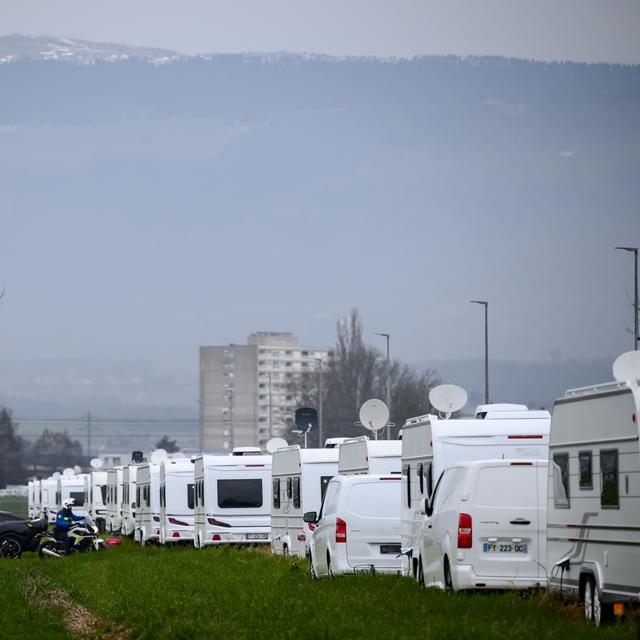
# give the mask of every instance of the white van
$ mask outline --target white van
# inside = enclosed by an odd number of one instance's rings
[[[304,511],[319,511],[328,483],[338,470],[338,448],[302,449],[297,445],[276,450],[273,455],[272,472],[272,491],[271,524],[272,550],[274,554],[307,556],[308,543],[315,525],[303,522]]]
[[[370,440],[365,436],[356,438],[346,439],[339,445],[339,454],[338,473],[342,475],[363,474],[376,474],[401,473],[401,448],[402,444],[400,440]]]
[[[400,557],[400,494],[401,476],[390,475],[368,475],[336,476],[329,483],[320,512],[305,512],[304,521],[316,525],[310,541],[310,554],[311,572],[313,577],[338,575],[348,573],[399,573],[401,564]]]
[[[87,474],[80,474],[76,475],[60,475],[57,480],[57,488],[56,503],[59,510],[66,499],[74,499],[73,512],[75,516],[84,516],[89,515],[89,504],[85,503],[86,487],[86,480]]]
[[[106,471],[93,471],[85,477],[85,500],[88,506],[89,515],[95,523],[101,533],[106,532],[107,522],[107,510],[106,506],[107,488],[107,477],[108,475]]]
[[[567,391],[554,405],[551,429],[548,494],[548,565],[550,590],[564,597],[584,601],[585,617],[599,624],[613,617],[613,603],[639,602],[640,598],[640,459],[639,440],[640,418],[640,393],[636,384],[632,381],[606,384]]]
[[[135,500],[136,496],[136,480],[138,464],[131,464],[123,467],[122,471],[120,512],[121,514],[121,534],[128,536],[132,536],[135,530],[136,504]]]
[[[120,532],[122,521],[121,507],[122,499],[122,484],[123,466],[118,466],[107,471],[107,499],[106,503],[107,509],[107,531],[114,533]]]
[[[270,455],[256,456],[242,456],[202,454],[194,458],[195,502],[194,516],[195,530],[194,545],[199,548],[209,545],[229,543],[241,544],[270,543],[271,537],[270,507],[272,498],[271,489],[271,473],[272,459]]]
[[[189,458],[164,460],[160,465],[160,542],[164,544],[172,542],[192,541],[194,537],[194,514],[195,500],[194,489],[195,485],[194,474],[194,463]]]
[[[160,465],[149,462],[144,462],[137,467],[136,476],[136,510],[134,539],[144,546],[149,540],[159,540],[160,520],[159,481]]]
[[[527,589],[546,585],[546,496],[547,460],[500,460],[458,463],[446,468],[441,476],[427,505],[418,560],[418,580],[422,585],[456,590],[479,589]]]
[[[403,428],[402,451],[402,467],[403,479],[401,509],[403,563],[402,574],[418,577],[418,557],[424,516],[421,512],[425,499],[430,497],[435,484],[444,468],[458,462],[494,459],[548,459],[550,416],[548,411],[528,410],[525,405],[479,405],[474,418],[450,419],[441,419],[434,415],[425,415],[407,420]]]

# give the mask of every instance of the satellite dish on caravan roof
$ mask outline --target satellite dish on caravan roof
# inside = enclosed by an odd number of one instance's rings
[[[448,418],[455,412],[460,410],[466,404],[468,396],[465,390],[457,385],[449,384],[443,384],[432,389],[429,394],[429,400],[432,406],[442,413]]]
[[[277,450],[288,446],[287,442],[284,438],[278,437],[272,437],[266,444],[266,449],[268,453],[273,454]]]
[[[51,477],[52,477],[52,479],[56,480],[61,477],[61,476],[60,472],[57,472],[57,471],[53,473]]]
[[[90,466],[94,469],[100,469],[103,465],[103,461],[99,458],[92,458],[90,462]]]
[[[78,465],[75,465],[73,469],[75,474],[79,474],[82,472],[82,468]]]
[[[65,468],[62,473],[63,476],[65,477],[69,477],[75,475],[74,469],[72,468]]]
[[[389,410],[386,404],[382,401],[378,399],[368,399],[361,407],[359,413],[360,421],[365,428],[371,431],[376,432],[384,427],[387,423],[389,419]]]
[[[636,384],[640,383],[640,351],[630,351],[620,355],[615,361],[612,368],[614,378],[620,382],[626,382],[631,381]]]
[[[178,451],[171,454],[170,455],[171,458],[174,459],[183,459],[187,457],[182,451]]]
[[[151,463],[158,465],[163,461],[165,461],[169,458],[167,452],[163,449],[156,449],[151,453],[149,458]]]

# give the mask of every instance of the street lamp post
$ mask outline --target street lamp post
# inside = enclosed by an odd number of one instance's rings
[[[488,343],[488,301],[474,300],[470,300],[471,303],[479,304],[484,306],[485,320],[485,381],[485,404],[489,404],[489,366]]]
[[[638,247],[615,247],[616,250],[622,250],[634,253],[634,350],[638,350],[640,348],[639,323],[639,318],[638,281]]]
[[[317,401],[318,405],[318,444],[319,448],[323,448],[323,380],[322,357],[318,357],[316,360],[318,371],[318,397]]]
[[[384,337],[386,340],[386,403],[389,410],[389,415],[391,420],[391,382],[390,375],[391,371],[390,366],[390,334],[381,332],[374,334]],[[386,426],[386,431],[387,439],[390,440],[391,438],[390,428],[391,424],[390,420],[389,420]]]

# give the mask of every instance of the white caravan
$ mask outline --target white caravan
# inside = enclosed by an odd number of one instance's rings
[[[162,461],[160,465],[160,543],[165,544],[171,542],[192,541],[194,537],[194,464],[189,458],[179,458]]]
[[[230,456],[202,454],[194,458],[195,498],[195,546],[201,548],[207,545],[230,543],[270,543],[271,533],[270,508],[272,496],[271,489],[271,473],[272,459],[271,455],[255,456]]]
[[[136,517],[136,477],[138,465],[131,464],[123,467],[122,474],[122,487],[121,492],[122,496],[121,509],[121,533],[127,536],[133,535],[135,529]]]
[[[107,490],[107,471],[94,471],[85,476],[85,482],[86,496],[85,501],[88,506],[88,511],[90,516],[101,533],[106,532],[107,520],[107,508],[106,504]]]
[[[418,577],[418,557],[424,517],[423,512],[424,500],[431,497],[434,486],[445,467],[459,462],[493,459],[548,459],[550,416],[548,411],[528,410],[525,405],[496,404],[478,406],[475,418],[441,419],[434,415],[425,415],[407,420],[403,428],[402,451],[402,470],[403,476],[401,510],[403,563],[403,574]]]
[[[313,577],[338,575],[348,573],[399,573],[401,564],[400,557],[400,475],[358,475],[336,476],[329,483],[322,505],[320,513],[308,512],[304,513],[304,521],[316,525],[310,541],[310,553],[311,571]]]
[[[107,530],[113,533],[120,532],[122,520],[121,508],[122,496],[122,482],[123,466],[118,466],[107,471]]]
[[[136,474],[136,513],[134,539],[144,546],[149,540],[158,540],[160,532],[160,496],[159,483],[160,465],[149,462],[145,462],[138,466]]]
[[[446,468],[435,487],[432,498],[425,507],[426,514],[418,559],[418,580],[422,585],[454,590],[485,589],[525,589],[546,586],[546,504],[547,460],[499,460],[456,463]]]
[[[41,511],[40,484],[40,480],[30,480],[28,483],[28,517],[31,519],[35,519],[40,517]]]
[[[401,473],[401,450],[402,444],[400,440],[371,440],[365,436],[347,439],[339,445],[339,454],[338,471],[339,475]]]
[[[57,478],[50,477],[46,479],[41,480],[41,511],[47,514],[48,522],[54,524],[58,509],[56,505],[57,483]]]
[[[554,405],[551,432],[548,495],[548,560],[549,584],[552,591],[569,598],[583,600],[585,608],[585,616],[597,624],[613,616],[613,603],[636,602],[640,601],[640,454],[639,450],[640,394],[635,383],[618,382],[568,391]]]
[[[70,499],[74,500],[73,512],[77,516],[84,516],[89,515],[89,505],[85,503],[86,481],[87,474],[81,474],[77,475],[60,475],[57,480],[57,490],[56,503],[60,509],[65,500]]]
[[[273,455],[272,470],[272,492],[271,525],[272,551],[276,554],[306,556],[310,537],[315,525],[304,522],[303,516],[306,511],[319,511],[328,483],[338,473],[338,448],[302,449],[297,445],[276,450]]]

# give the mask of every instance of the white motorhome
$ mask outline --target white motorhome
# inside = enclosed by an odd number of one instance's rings
[[[400,573],[400,475],[369,475],[355,474],[350,476],[336,476],[329,483],[322,505],[320,513],[308,512],[304,513],[304,521],[317,525],[310,540],[310,555],[311,573],[313,577],[330,576],[348,573]]]
[[[418,557],[422,533],[424,500],[430,498],[436,482],[446,467],[458,462],[494,459],[548,459],[550,416],[548,411],[528,410],[526,405],[497,404],[478,406],[474,418],[442,419],[434,415],[425,415],[407,420],[403,428],[402,451],[402,470],[403,476],[401,506],[403,564],[403,574],[418,577]]]
[[[73,511],[75,515],[80,516],[89,515],[89,507],[85,500],[85,479],[88,474],[60,475],[57,480],[57,488],[56,503],[59,509],[66,499],[74,499]]]
[[[135,529],[136,517],[136,477],[138,465],[131,464],[123,467],[122,474],[122,485],[121,492],[122,496],[121,509],[121,533],[127,536],[133,535]]]
[[[435,486],[433,495],[425,509],[426,514],[418,559],[418,580],[422,585],[454,590],[485,589],[525,589],[546,586],[546,504],[547,460],[512,460],[500,459],[455,463],[446,468]]]
[[[136,513],[134,539],[144,546],[149,540],[158,540],[160,533],[160,489],[159,485],[160,465],[149,462],[145,462],[138,466],[136,474]]]
[[[371,440],[366,436],[343,440],[339,447],[338,475],[401,473],[401,452],[402,444],[400,440]]]
[[[54,523],[56,518],[58,508],[56,505],[57,483],[57,478],[51,477],[40,481],[41,489],[40,493],[41,497],[41,511],[46,513],[49,523]]]
[[[86,496],[85,500],[88,506],[89,515],[95,523],[101,533],[106,532],[107,522],[107,507],[106,503],[107,493],[107,471],[94,471],[85,477]]]
[[[338,472],[338,448],[302,449],[297,445],[276,450],[273,455],[272,470],[272,492],[271,525],[272,551],[276,554],[306,556],[308,544],[314,525],[303,521],[303,516],[306,511],[320,511],[320,507],[329,482]]]
[[[554,405],[551,429],[547,519],[549,583],[551,590],[567,598],[584,601],[585,617],[599,624],[612,616],[614,603],[638,602],[640,598],[640,462],[639,439],[640,417],[640,393],[635,381],[606,384],[567,391]]]
[[[271,473],[272,459],[271,455],[255,456],[231,456],[202,454],[194,458],[195,500],[195,546],[199,548],[209,545],[229,543],[241,544],[270,543],[271,537],[270,507],[272,498],[271,487]]]
[[[107,498],[106,502],[107,510],[107,530],[113,533],[120,532],[122,521],[121,507],[122,499],[122,482],[123,466],[118,466],[107,471]]]
[[[187,458],[167,459],[160,464],[160,541],[163,545],[172,542],[192,541],[194,537],[194,489],[195,485],[194,474],[194,462]]]

